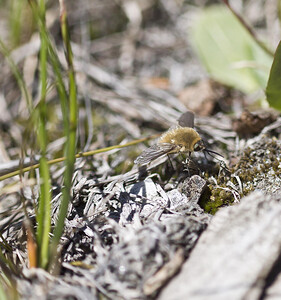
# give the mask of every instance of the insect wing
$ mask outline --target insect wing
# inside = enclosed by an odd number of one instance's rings
[[[186,113],[182,114],[180,118],[178,120],[178,124],[182,127],[189,127],[194,128],[194,114],[192,112],[188,111]]]
[[[160,143],[150,147],[145,150],[138,156],[134,162],[136,164],[145,165],[149,163],[153,160],[172,151],[175,147],[176,146],[168,143]]]

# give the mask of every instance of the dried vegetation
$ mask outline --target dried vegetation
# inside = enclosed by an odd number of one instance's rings
[[[61,276],[54,276],[41,269],[28,269],[28,258],[25,232],[23,228],[24,209],[35,227],[34,208],[38,200],[38,174],[36,170],[32,180],[27,173],[1,182],[0,215],[0,232],[9,246],[2,251],[17,265],[19,275],[14,276],[21,299],[152,299],[156,298],[161,288],[178,272],[218,208],[239,202],[242,196],[258,189],[268,193],[280,194],[281,150],[280,137],[281,119],[276,116],[258,133],[249,133],[246,140],[235,132],[229,112],[239,113],[250,100],[244,95],[208,80],[191,47],[188,35],[195,11],[213,1],[176,1],[172,0],[130,1],[67,1],[79,101],[79,127],[77,144],[80,151],[87,151],[125,143],[131,140],[162,132],[174,124],[181,114],[189,108],[197,112],[195,127],[211,149],[223,155],[224,162],[199,153],[193,155],[194,165],[185,166],[181,157],[174,155],[169,162],[164,157],[143,169],[133,164],[134,159],[148,144],[119,149],[76,160],[72,191],[72,202],[69,208],[63,237],[60,246]],[[16,82],[5,60],[1,56],[0,101],[0,165],[1,173],[38,161],[38,146],[29,124],[27,108]],[[9,20],[5,18],[0,23],[1,35],[14,46],[10,56],[21,69],[25,81],[34,101],[38,101],[38,53],[40,46],[39,36],[28,23],[23,26],[20,40],[11,41],[7,29]],[[49,144],[47,154],[50,159],[63,156],[62,147],[64,141],[61,137],[62,121],[54,84],[50,82],[47,95]],[[59,13],[57,1],[50,1],[47,13],[47,24],[54,40],[62,65],[66,68],[58,25]],[[61,197],[63,165],[55,164],[50,167],[52,183],[52,219],[55,224]],[[264,6],[263,1],[246,1],[245,11],[259,10]],[[249,14],[250,21],[255,25],[264,23],[263,14]],[[22,12],[28,21],[31,14],[26,7]],[[247,123],[242,132],[248,130]],[[197,96],[200,104],[196,107]],[[50,68],[50,78],[54,78]],[[268,24],[273,21],[268,17]]]

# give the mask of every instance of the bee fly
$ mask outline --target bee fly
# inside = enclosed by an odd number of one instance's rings
[[[209,154],[212,153],[222,156],[221,155],[213,151],[206,148],[203,141],[200,136],[194,128],[194,114],[189,111],[183,114],[182,114],[178,121],[178,126],[170,129],[166,132],[161,135],[157,143],[143,151],[136,159],[133,163],[141,165],[146,165],[159,157],[167,154],[178,153],[186,153],[190,156],[192,152],[203,151]]]

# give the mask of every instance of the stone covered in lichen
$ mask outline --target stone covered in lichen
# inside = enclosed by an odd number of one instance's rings
[[[204,209],[207,212],[214,214],[220,207],[230,205],[241,197],[246,195],[250,192],[256,190],[262,190],[271,193],[275,193],[281,190],[281,142],[275,138],[264,137],[258,140],[253,140],[248,142],[249,147],[246,147],[239,158],[238,162],[230,169],[230,173],[228,174],[222,172],[215,176],[208,177],[209,184],[208,186],[209,190],[201,197],[200,204]]]
[[[270,138],[264,137],[257,142],[253,144],[246,148],[237,164],[233,169],[234,173],[239,176],[243,185],[243,193],[244,195],[254,190],[263,190],[269,193],[275,193],[281,190],[281,142],[275,138]]]

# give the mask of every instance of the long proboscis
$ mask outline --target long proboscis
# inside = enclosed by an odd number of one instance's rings
[[[222,155],[212,150],[208,149],[205,148],[203,151],[206,158],[206,153],[215,159],[220,162],[220,167],[226,171],[230,173],[230,172],[228,168],[223,159],[221,159],[215,156],[216,155],[221,156],[219,157],[225,158]]]
[[[216,158],[215,156],[211,155],[212,154],[218,155],[219,156],[223,158],[223,155],[219,154],[219,153],[209,149],[205,148],[203,151],[210,155],[211,157]]]

